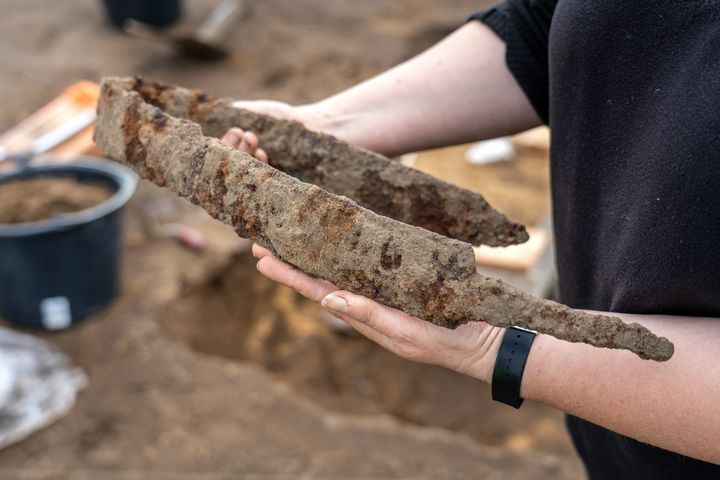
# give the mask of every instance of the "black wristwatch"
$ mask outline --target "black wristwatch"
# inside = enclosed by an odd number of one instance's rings
[[[520,396],[520,390],[523,373],[531,346],[536,336],[536,332],[518,327],[510,327],[506,331],[496,360],[491,384],[493,400],[507,404],[517,409],[522,405],[523,400]]]

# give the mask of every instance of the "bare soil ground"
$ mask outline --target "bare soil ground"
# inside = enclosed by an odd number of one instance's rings
[[[127,209],[122,296],[103,314],[62,334],[43,334],[87,370],[91,381],[69,417],[0,453],[0,478],[93,480],[275,478],[403,478],[580,479],[582,470],[566,437],[560,413],[529,402],[518,412],[490,401],[488,387],[453,372],[401,360],[360,337],[338,335],[319,320],[319,307],[258,276],[246,243],[196,209],[145,183]],[[5,62],[0,74],[0,130],[5,130],[80,78],[98,80],[100,76],[138,74],[237,98],[274,98],[295,102],[312,101],[339,90],[413,55],[455,28],[468,13],[488,3],[468,0],[256,1],[253,13],[233,34],[234,56],[222,63],[193,62],[170,54],[166,47],[128,39],[103,24],[97,1],[67,0],[55,6],[41,0],[1,0],[0,54]],[[210,242],[202,254],[187,250],[171,239],[152,239],[141,227],[141,211],[152,210],[164,221],[181,221],[202,231]],[[188,23],[201,17],[216,2],[188,1]]]

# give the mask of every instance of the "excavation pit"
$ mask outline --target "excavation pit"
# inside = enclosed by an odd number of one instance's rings
[[[230,362],[250,362],[261,366],[301,395],[330,410],[361,415],[389,415],[413,424],[438,427],[467,434],[480,444],[569,455],[572,450],[563,428],[560,413],[529,402],[518,412],[491,401],[489,387],[476,380],[442,368],[405,361],[362,337],[339,333],[322,321],[320,306],[262,277],[255,268],[255,259],[247,252],[235,257],[225,269],[198,286],[189,289],[155,315],[164,332],[175,341],[200,354],[223,358]]]

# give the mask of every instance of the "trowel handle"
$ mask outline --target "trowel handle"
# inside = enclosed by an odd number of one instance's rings
[[[217,44],[222,42],[229,33],[231,28],[237,20],[248,12],[247,0],[228,0],[220,4],[213,10],[209,16],[200,26],[196,32],[196,38],[201,41],[210,44]]]

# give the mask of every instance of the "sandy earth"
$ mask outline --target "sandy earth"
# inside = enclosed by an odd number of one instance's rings
[[[80,211],[96,205],[112,196],[113,192],[109,186],[101,183],[93,182],[81,182],[71,178],[33,178],[20,181],[11,181],[0,185],[0,223],[19,223],[46,220],[58,215]]]
[[[127,210],[123,273],[124,293],[104,314],[66,332],[46,336],[89,372],[90,384],[69,417],[16,446],[0,451],[0,479],[184,479],[275,478],[458,478],[577,479],[583,475],[563,428],[560,413],[528,402],[519,412],[490,401],[488,387],[443,369],[404,362],[359,337],[337,335],[320,321],[318,307],[258,277],[244,242],[202,213],[145,183]],[[80,78],[95,80],[106,74],[138,74],[239,98],[271,97],[299,103],[318,99],[400,61],[440,38],[483,2],[414,0],[259,0],[252,16],[232,34],[236,53],[222,64],[190,61],[171,55],[165,47],[124,38],[104,25],[96,1],[68,0],[52,7],[42,0],[1,0],[0,55],[5,61],[0,73],[0,131],[7,128]],[[210,244],[204,253],[192,252],[170,239],[151,238],[141,229],[140,212],[149,208],[163,220],[180,220],[206,233]],[[190,19],[200,16],[213,2],[189,2]]]

